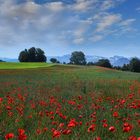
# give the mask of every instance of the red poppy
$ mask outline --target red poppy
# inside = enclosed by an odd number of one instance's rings
[[[90,125],[90,127],[88,128],[88,132],[92,132],[90,131],[94,132],[95,130],[96,125],[94,124]]]
[[[78,123],[78,121],[77,123],[75,119],[71,119],[69,123],[68,122],[68,127],[75,127]]]
[[[113,117],[119,117],[119,113],[118,112],[114,112],[113,115]]]
[[[60,137],[61,136],[61,132],[57,130],[54,130],[53,133],[53,138]]]
[[[3,99],[4,98],[0,98],[0,103],[2,103]]]
[[[109,124],[105,123],[103,125],[104,128],[108,127],[108,125]]]
[[[18,130],[18,140],[26,140],[27,138],[26,133],[25,135],[25,130],[20,128]]]
[[[67,135],[73,132],[69,129],[67,129],[63,131],[62,134]]]
[[[9,133],[5,135],[5,140],[10,140],[8,139],[14,138],[14,134],[13,133]]]
[[[132,125],[130,125],[130,124],[126,122],[126,123],[123,124],[123,132],[128,132],[132,130]]]
[[[60,128],[64,126],[64,123],[60,123],[59,126]]]
[[[99,136],[94,139],[95,140],[101,140],[101,138]]]
[[[136,136],[131,136],[127,139],[130,140],[137,140]]]
[[[116,130],[114,126],[110,126],[109,129],[109,131],[114,132]]]

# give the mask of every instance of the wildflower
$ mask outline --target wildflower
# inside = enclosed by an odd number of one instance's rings
[[[101,138],[99,136],[94,139],[95,140],[101,140]]]
[[[20,129],[19,127],[18,131],[19,135],[23,135],[25,132],[25,130],[24,129]]]
[[[82,98],[81,94],[80,96],[79,94],[78,99],[81,100]]]
[[[132,125],[130,125],[130,124],[126,122],[125,124],[124,122],[123,128],[123,132],[128,132],[132,130]]]
[[[7,111],[8,110],[11,110],[13,108],[10,106],[6,106]]]
[[[18,132],[18,140],[26,140],[27,138],[26,133],[25,135],[25,130],[24,129],[20,129],[19,127]]]
[[[9,133],[5,135],[5,140],[10,140],[8,139],[14,138],[14,134],[13,133]]]
[[[78,121],[77,123],[75,119],[71,119],[68,125],[68,127],[75,127],[78,123]]]
[[[64,123],[60,123],[59,125],[59,129],[60,128],[64,126]]]
[[[103,125],[104,128],[108,127],[108,125],[109,124],[105,123]]]
[[[127,139],[130,140],[137,140],[136,136],[131,136]]]
[[[0,103],[2,103],[3,99],[4,98],[0,98]]]
[[[69,129],[67,129],[63,131],[62,134],[67,135],[73,132]]]
[[[57,138],[60,137],[61,133],[60,131],[56,130],[54,130],[53,133],[53,138]]]
[[[42,129],[44,130],[43,131],[45,132],[49,129],[46,127]]]
[[[39,136],[41,134],[41,130],[39,129],[37,129],[36,132]]]
[[[114,132],[116,130],[114,126],[110,126],[109,129],[109,131]]]
[[[73,105],[77,104],[76,103],[75,101],[71,100],[70,101],[69,99],[68,104]]]
[[[92,132],[90,131],[94,132],[95,130],[96,125],[94,124],[90,125],[90,127],[88,128],[88,132]]]
[[[105,119],[101,121],[104,123],[106,123],[108,121]]]
[[[118,112],[114,112],[113,115],[113,117],[119,117],[119,113]]]

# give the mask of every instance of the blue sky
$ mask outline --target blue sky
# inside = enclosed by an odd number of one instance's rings
[[[131,57],[135,56],[140,57],[140,0],[0,0],[0,57],[17,58],[20,51],[33,46],[41,48],[45,51],[46,55],[51,56],[60,56],[65,54],[69,54],[73,51],[82,51],[88,55],[111,56],[118,55],[122,56]]]

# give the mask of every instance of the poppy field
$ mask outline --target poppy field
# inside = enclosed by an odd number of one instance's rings
[[[57,65],[53,67],[29,69],[11,69],[6,70],[2,69],[0,71],[0,140],[75,140],[140,140],[140,74],[137,73],[125,72],[98,67],[74,66],[69,66]]]

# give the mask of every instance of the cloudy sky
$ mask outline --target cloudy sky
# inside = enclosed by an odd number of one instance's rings
[[[4,57],[17,58],[20,51],[26,48],[29,48],[33,46],[41,48],[46,52],[46,55],[60,55],[68,54],[76,50],[82,50],[86,54],[90,55],[109,56],[119,55],[128,57],[135,56],[140,57],[140,0],[0,0],[0,57]]]

